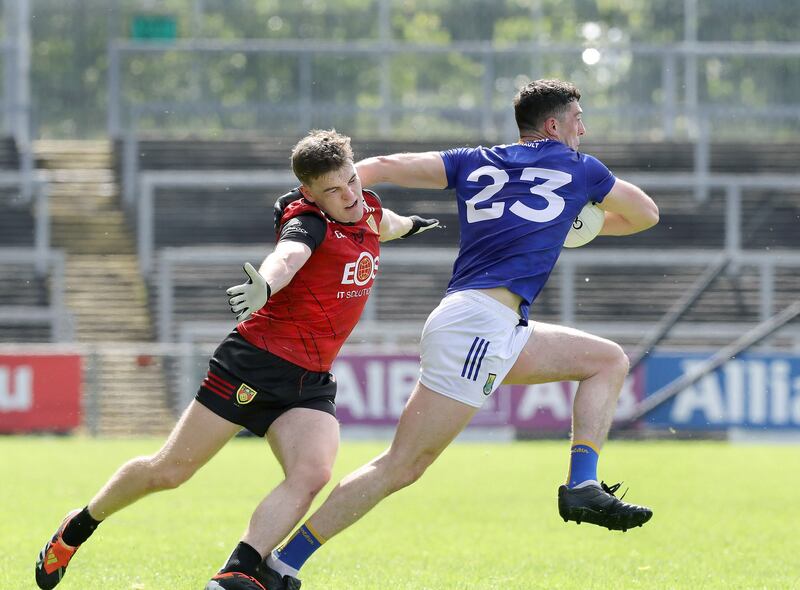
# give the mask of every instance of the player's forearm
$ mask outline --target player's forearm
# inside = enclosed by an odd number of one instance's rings
[[[263,276],[270,288],[271,294],[273,295],[288,285],[298,271],[309,258],[304,252],[298,251],[293,251],[289,252],[274,252],[265,258],[259,269],[259,273]]]
[[[423,153],[406,153],[368,158],[357,163],[356,168],[362,183],[363,188],[383,183],[389,183],[410,188],[433,188],[438,189],[445,188],[447,181],[443,162],[438,152],[427,152]]]
[[[634,234],[645,230],[657,224],[659,220],[659,210],[654,201],[640,188],[630,183],[618,180],[614,192],[599,205],[605,212],[605,223],[599,235],[614,235],[618,236]]]
[[[409,233],[413,227],[413,220],[409,217],[394,214],[390,216],[384,215],[388,222],[384,226],[383,222],[379,238],[380,242],[385,242],[400,238]]]

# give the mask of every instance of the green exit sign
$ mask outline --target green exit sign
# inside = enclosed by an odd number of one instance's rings
[[[177,32],[177,20],[174,16],[162,15],[135,15],[132,21],[131,34],[134,39],[150,39],[154,40],[175,39]]]

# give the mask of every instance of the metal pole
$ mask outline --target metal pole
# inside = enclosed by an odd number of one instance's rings
[[[731,184],[727,187],[726,194],[726,215],[725,244],[726,252],[729,257],[734,258],[740,253],[741,247],[741,186]]]
[[[710,266],[705,271],[695,282],[691,289],[685,291],[683,296],[679,299],[654,327],[640,342],[630,356],[630,373],[634,370],[650,353],[655,346],[663,339],[679,320],[694,304],[712,283],[724,270],[731,260],[724,255],[717,263]]]
[[[662,72],[663,101],[662,110],[662,120],[664,135],[665,139],[672,140],[675,136],[675,122],[677,110],[676,106],[677,98],[677,77],[676,56],[673,51],[668,51],[663,55]]]
[[[90,352],[84,356],[85,368],[85,377],[86,389],[84,393],[84,401],[86,412],[85,416],[87,430],[92,437],[97,436],[99,431],[100,413],[99,387],[100,357],[95,347],[92,347]]]
[[[140,194],[137,206],[137,248],[139,257],[140,269],[143,276],[148,276],[152,266],[153,236],[153,211],[154,189],[153,183],[148,178],[142,178],[141,183]]]
[[[567,326],[573,325],[575,318],[575,264],[571,261],[562,259],[560,267],[561,315],[561,323]]]
[[[684,0],[684,41],[690,52],[685,56],[686,64],[684,77],[686,110],[688,118],[687,129],[689,136],[697,138],[699,132],[698,93],[698,67],[696,54],[698,37],[698,21],[697,0]]]
[[[391,24],[391,0],[380,0],[378,18],[379,38],[382,43],[382,48],[380,58],[380,90],[381,108],[379,118],[379,132],[382,137],[389,137],[392,133],[391,60],[391,56],[388,49],[392,41]]]
[[[305,134],[312,126],[312,111],[313,105],[312,94],[313,78],[312,73],[311,54],[303,53],[299,58],[299,84],[300,98],[299,103],[301,108],[300,115],[300,120],[301,128],[298,133]]]
[[[34,238],[35,242],[36,260],[35,264],[37,272],[42,273],[46,271],[50,242],[49,198],[49,192],[47,184],[43,181],[37,181],[35,187],[35,205],[36,217],[35,221],[36,225]]]
[[[760,317],[763,322],[773,315],[774,311],[775,268],[774,263],[770,260],[763,262],[760,269],[761,273],[760,290]]]
[[[112,140],[118,138],[120,134],[121,124],[120,116],[121,106],[121,92],[120,83],[121,73],[120,71],[121,63],[120,49],[117,44],[117,41],[113,40],[109,42],[108,51],[108,116],[107,123],[109,136]]]
[[[703,120],[698,123],[699,129],[694,145],[694,172],[696,180],[694,190],[695,199],[700,202],[704,202],[708,200],[709,196],[709,189],[707,181],[710,170],[710,134],[707,121]]]
[[[494,58],[492,52],[487,52],[484,56],[484,70],[482,78],[483,93],[482,124],[483,137],[487,139],[496,137],[493,119],[493,104],[495,76]]]
[[[172,340],[173,326],[173,304],[172,261],[169,256],[169,249],[162,252],[159,262],[159,267],[157,279],[158,296],[158,334],[159,342],[168,342]]]

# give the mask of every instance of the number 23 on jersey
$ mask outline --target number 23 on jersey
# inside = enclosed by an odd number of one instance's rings
[[[565,207],[565,199],[553,191],[570,183],[573,175],[564,172],[543,168],[529,167],[523,169],[520,176],[521,181],[533,182],[537,179],[545,179],[544,183],[529,187],[530,192],[535,195],[544,198],[547,204],[543,209],[534,209],[517,200],[509,207],[509,211],[516,216],[530,221],[542,223],[550,221],[558,217],[563,211]],[[478,204],[490,199],[503,189],[510,180],[508,172],[493,166],[486,165],[475,170],[467,177],[467,181],[476,182],[481,178],[487,175],[493,181],[466,202],[468,223],[476,223],[501,217],[505,210],[505,203],[501,202],[492,203],[489,207],[476,208]]]

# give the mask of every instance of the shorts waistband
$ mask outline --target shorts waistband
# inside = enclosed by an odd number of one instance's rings
[[[500,316],[511,324],[517,325],[522,318],[519,314],[490,296],[478,290],[466,290],[450,293],[444,297],[442,301],[459,298],[470,300],[490,308],[492,312]]]

